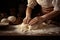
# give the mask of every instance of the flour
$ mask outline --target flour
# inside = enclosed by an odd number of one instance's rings
[[[38,29],[40,25],[36,25],[32,26],[31,25],[22,23],[23,24],[20,24],[18,28],[21,30],[19,31],[25,31],[23,32],[30,30],[34,30]]]
[[[15,31],[21,34],[29,35],[33,35],[42,34],[50,34],[57,33],[57,35],[60,31],[60,27],[58,27],[55,25],[49,24],[49,25],[45,23],[39,24],[41,25],[35,25],[33,26],[26,24],[23,23],[14,27],[16,27],[16,30]]]

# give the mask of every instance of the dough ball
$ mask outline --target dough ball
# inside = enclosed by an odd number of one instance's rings
[[[16,17],[14,16],[9,16],[8,19],[10,22],[15,22],[16,21]]]
[[[22,23],[20,26],[21,28],[19,29],[24,30],[35,30],[43,28],[44,28],[48,25],[46,23],[38,24],[36,24],[32,26],[31,25]]]
[[[6,19],[8,18],[3,18],[1,21],[1,23],[8,23],[10,22]]]
[[[43,28],[44,28],[48,25],[46,23],[38,24],[36,24],[32,26],[31,25],[22,23],[21,25],[20,23],[20,27],[19,25],[18,30],[22,31],[23,32],[30,31],[31,30],[35,30]]]
[[[16,26],[16,31],[19,31],[24,32],[28,31],[29,27],[28,29],[28,24],[26,24],[22,23],[22,24]]]
[[[22,23],[20,26],[22,30],[33,30],[38,29],[38,25],[30,26],[32,25]]]
[[[21,31],[27,31],[29,29],[28,24],[25,24],[23,23],[19,26],[21,27]]]

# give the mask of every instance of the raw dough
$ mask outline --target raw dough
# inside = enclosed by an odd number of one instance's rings
[[[21,27],[21,31],[26,31],[30,28],[28,28],[28,24],[25,24],[23,23],[19,26]]]
[[[8,18],[3,18],[1,21],[1,23],[8,23],[10,22],[6,19]]]
[[[9,16],[8,19],[10,22],[15,22],[16,21],[16,17],[14,16]]]
[[[19,25],[15,26],[16,28],[15,32],[22,34],[29,35],[33,35],[46,34],[54,34],[54,33],[58,34],[60,32],[59,28],[60,30],[60,27],[55,26],[57,25],[47,24],[43,22],[42,24],[37,24],[33,26],[28,25],[30,24],[25,24],[23,23]]]
[[[40,26],[40,24],[35,24],[37,25],[31,26],[32,25],[21,23],[23,24],[20,24],[17,28],[17,30],[19,30],[23,32],[32,30],[36,30],[46,26],[45,22],[44,24],[43,22]]]

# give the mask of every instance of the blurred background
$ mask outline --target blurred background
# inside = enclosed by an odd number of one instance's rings
[[[21,16],[23,18],[22,14],[23,15],[25,16],[24,13],[25,15],[26,3],[27,5],[27,0],[0,0],[0,16],[2,16],[2,18],[4,14],[4,17],[12,16],[11,15],[18,17],[16,16]],[[22,9],[23,9],[23,10],[22,11]]]
[[[1,19],[6,18],[10,16],[15,16],[17,19],[17,23],[20,24],[23,20],[24,19],[26,14],[25,14],[27,6],[27,0],[0,0],[0,22],[1,20]],[[32,14],[32,19],[36,13],[40,11],[40,7],[37,3],[37,5],[33,10],[31,16]]]
[[[27,5],[26,7],[27,3],[27,0],[0,0],[0,16],[1,14],[2,18],[4,13],[4,17],[11,16],[12,15],[13,16],[17,16],[15,17],[19,16],[23,18],[25,17],[25,13],[26,9]],[[38,12],[38,9],[40,12],[39,8],[41,7],[37,6],[34,10],[33,8],[34,11],[32,12],[36,12],[34,13]],[[36,9],[36,10],[35,11],[35,9]]]

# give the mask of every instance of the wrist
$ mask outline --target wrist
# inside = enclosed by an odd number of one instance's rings
[[[37,20],[41,20],[45,21],[47,19],[45,17],[41,16],[37,18],[39,19]]]
[[[29,17],[30,19],[31,16],[30,15],[26,15],[27,19]]]
[[[25,18],[32,18],[30,16],[26,16]]]

